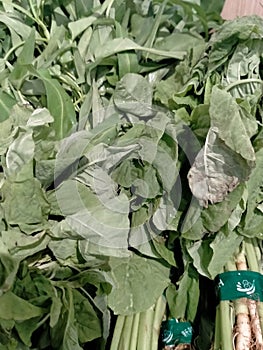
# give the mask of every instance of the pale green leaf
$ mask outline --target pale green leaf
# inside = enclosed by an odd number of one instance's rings
[[[219,138],[224,141],[226,145],[234,151],[239,154],[245,159],[251,161],[255,161],[255,154],[250,139],[253,135],[250,131],[246,124],[247,124],[246,120],[243,120],[240,108],[234,98],[227,92],[216,87],[214,87],[212,91],[211,100],[209,111],[211,119],[211,125],[218,133]]]
[[[112,291],[109,296],[109,305],[115,314],[129,315],[129,314],[141,312],[146,310],[155,303],[158,298],[162,293],[169,283],[169,267],[163,265],[158,261],[137,256],[133,254],[130,258],[110,258],[110,264],[115,285],[113,287]]]

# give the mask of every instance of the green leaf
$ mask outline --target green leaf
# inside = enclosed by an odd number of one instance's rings
[[[207,231],[211,232],[215,232],[219,231],[222,226],[227,222],[235,208],[237,207],[242,197],[244,190],[244,185],[241,184],[226,196],[224,200],[220,203],[214,204],[210,204],[207,209],[202,210],[201,215],[202,221],[204,226]]]
[[[17,258],[14,258],[9,255],[7,249],[4,249],[2,246],[4,242],[3,243],[1,239],[0,247],[1,251],[0,256],[0,295],[1,295],[11,289],[13,284],[15,280],[19,265],[18,260]]]
[[[0,121],[1,123],[7,119],[8,119],[11,110],[14,105],[15,105],[16,101],[14,98],[5,92],[4,91],[0,91],[0,104],[1,112]]]
[[[3,206],[7,222],[11,225],[35,224],[39,224],[40,226],[46,222],[49,211],[49,205],[45,197],[45,195],[38,180],[34,178],[28,179],[22,182],[18,182],[6,181],[2,189],[2,192],[4,200]]]
[[[20,87],[23,80],[26,75],[27,75],[28,71],[28,65],[32,64],[34,58],[35,42],[35,31],[36,30],[32,29],[30,34],[25,42],[23,46],[23,48],[19,55],[16,63],[9,77],[11,81],[13,81]]]
[[[133,73],[137,73],[139,69],[138,58],[136,53],[132,52],[123,52],[118,54],[117,53],[118,61],[118,65],[119,77],[121,78],[126,75],[124,74]],[[121,37],[122,38],[127,37],[127,31],[125,31],[121,25],[117,22],[116,23],[116,33],[117,37]]]
[[[75,320],[75,312],[74,305],[73,290],[68,288],[64,290],[63,303],[63,311],[60,315],[59,321],[51,330],[51,334],[52,344],[55,348],[69,350],[74,349],[79,350],[83,350],[79,343],[77,326]]]
[[[210,246],[211,240],[212,239],[207,239],[205,240],[199,240],[192,243],[190,241],[186,243],[187,250],[190,256],[193,260],[193,264],[199,274],[211,278],[211,277],[208,271],[208,267],[213,255],[213,252]]]
[[[131,25],[130,23],[132,37],[133,36],[135,39],[136,43],[143,46],[151,33],[153,25],[154,25],[154,18],[151,16],[143,16],[138,13],[134,13],[131,17]]]
[[[157,236],[152,239],[152,240],[154,247],[159,255],[168,263],[172,266],[176,266],[176,262],[175,260],[174,253],[172,250],[168,249],[165,243],[165,239],[160,236]]]
[[[8,149],[6,156],[6,172],[8,176],[12,176],[20,172],[25,165],[30,163],[33,159],[35,146],[32,135],[32,130],[29,131],[21,132],[18,136],[12,143]]]
[[[102,192],[99,196],[94,194],[87,186],[78,183],[74,181],[66,181],[56,192],[57,196],[62,212],[66,217],[65,224],[77,235],[88,240],[87,244],[92,243],[100,246],[100,254],[107,254],[108,249],[115,253],[114,255],[121,253],[122,249],[127,250],[127,240],[129,229],[129,224],[128,217],[129,209],[127,197],[123,195],[118,196],[112,191],[112,187],[101,188]],[[97,187],[99,183],[103,184],[103,178],[95,177]],[[64,232],[63,221],[60,225],[59,232]],[[113,197],[103,196],[111,191]]]
[[[10,14],[5,13],[7,12],[0,11],[0,22],[4,23],[7,27],[15,31],[18,35],[22,37],[23,40],[26,40],[30,34],[31,32],[31,27],[22,22],[17,18],[14,15],[14,17]]]
[[[74,305],[75,311],[75,317],[77,321],[77,325],[78,335],[80,342],[83,343],[91,341],[94,339],[101,337],[102,333],[101,327],[101,323],[95,310],[93,306],[88,299],[79,292],[77,290],[73,290]]]
[[[31,338],[34,331],[38,329],[39,327],[38,321],[39,322],[41,318],[39,317],[35,317],[28,320],[25,320],[21,322],[17,322],[15,326],[15,328],[20,338],[23,342],[23,343],[29,347],[32,346]]]
[[[94,14],[88,17],[81,18],[76,21],[73,21],[69,23],[69,28],[71,32],[72,36],[72,40],[73,40],[80,34],[90,26],[97,20],[99,16],[103,14],[112,3],[112,0],[107,0],[103,2],[103,3],[99,8],[98,6],[94,12]]]
[[[97,83],[94,81],[93,80],[92,89],[92,128],[94,128],[100,124],[102,123],[105,118],[105,109],[103,106],[101,98],[99,92]]]
[[[109,296],[108,302],[111,309],[117,314],[127,315],[147,310],[150,306],[154,304],[158,298],[162,293],[169,283],[169,267],[163,265],[158,261],[137,256],[134,254],[129,258],[115,258],[111,257],[109,262],[112,271],[111,273],[115,284]]]
[[[211,278],[213,279],[221,272],[223,268],[226,264],[234,255],[239,246],[243,239],[244,238],[233,231],[226,234],[220,230],[216,235],[214,240],[211,242],[210,246],[213,252],[213,255],[209,263],[208,270]]]
[[[62,239],[58,239],[60,240],[54,239],[50,240],[48,244],[48,248],[51,250],[55,257],[57,261],[58,261],[65,266],[68,265],[70,266],[79,264],[78,253],[77,246],[78,248],[78,242],[76,239],[64,238]]]
[[[73,103],[71,98],[68,94],[63,88],[60,84],[57,79],[51,78],[47,75],[45,71],[38,71],[31,67],[30,66],[30,71],[36,76],[43,81],[45,87],[47,99],[47,107],[50,113],[54,119],[54,123],[53,123],[57,139],[61,139],[65,137],[69,134],[76,122],[76,115]]]
[[[141,117],[149,117],[152,113],[152,89],[149,83],[140,75],[129,73],[124,76],[118,83],[114,95],[114,102],[117,107],[122,111],[127,113],[131,113]]]
[[[53,123],[54,119],[46,108],[39,108],[34,111],[29,119],[28,118],[27,126],[32,128],[40,126],[48,125],[49,123]]]
[[[0,301],[1,305],[0,312],[0,318],[6,320],[14,320],[21,321],[30,319],[44,314],[44,310],[42,308],[35,306],[27,301],[19,297],[10,291],[9,291],[0,296]]]
[[[252,171],[250,176],[247,182],[248,198],[247,203],[247,207],[245,221],[245,227],[247,228],[251,225],[250,222],[257,207],[258,203],[262,202],[263,200],[262,189],[262,180],[263,160],[263,149],[260,149],[256,154],[256,165],[255,167]]]
[[[195,318],[197,312],[198,300],[200,291],[199,288],[199,280],[197,272],[190,266],[187,267],[183,274],[177,283],[177,286],[169,285],[166,291],[166,295],[171,315],[173,317],[184,320],[193,321]]]
[[[61,300],[58,296],[54,296],[53,298],[52,296],[52,301],[50,309],[50,323],[49,323],[51,328],[52,328],[58,323],[60,316],[63,304],[62,304]]]
[[[214,87],[212,91],[211,100],[209,111],[211,119],[211,125],[218,133],[218,135],[225,143],[229,147],[234,151],[239,154],[245,159],[251,161],[255,161],[255,153],[250,139],[256,131],[253,126],[251,130],[250,124],[254,122],[243,118],[240,108],[233,97],[227,92],[216,87]]]
[[[0,153],[1,155],[6,153],[7,148],[9,147],[12,142],[14,137],[15,137],[13,129],[13,122],[11,118],[9,118],[0,123]]]
[[[11,259],[11,256],[16,259],[20,260],[20,261],[27,257],[37,253],[38,252],[42,251],[46,248],[48,243],[50,239],[48,235],[44,232],[40,232],[36,234],[32,235],[27,235],[23,233],[18,229],[11,229],[7,231],[2,230],[2,241],[8,249]]]
[[[147,53],[151,53],[163,57],[169,58],[182,59],[185,57],[186,53],[185,51],[165,51],[152,48],[148,48],[137,44],[133,41],[131,39],[125,38],[115,38],[117,39],[110,40],[102,47],[97,47],[96,51],[94,52],[96,60],[100,60],[120,52],[134,50],[143,51]]]
[[[56,79],[48,79],[44,78],[43,82],[45,86],[47,97],[47,107],[49,111],[54,118],[54,126],[57,138],[61,139],[69,134],[73,127],[75,122],[76,122],[76,118],[74,106],[72,101],[70,97],[61,86]]]
[[[52,64],[57,58],[57,57],[61,55],[61,44],[65,46],[65,42],[64,40],[67,32],[65,27],[63,25],[59,26],[56,26],[52,20],[52,35],[49,40],[47,44],[36,59],[37,68],[39,69],[43,67],[43,68],[47,68],[47,67],[52,65]]]
[[[192,35],[188,33],[181,33],[177,32],[170,35],[166,36],[161,40],[157,42],[154,46],[154,48],[165,52],[169,51],[180,52],[188,52],[193,48],[198,46],[199,45],[203,50],[204,46],[204,41],[202,37],[198,37],[194,35]],[[154,59],[154,55],[149,54],[148,57]]]

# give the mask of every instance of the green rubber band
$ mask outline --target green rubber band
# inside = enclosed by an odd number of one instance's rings
[[[173,318],[162,322],[161,335],[161,339],[164,346],[176,346],[180,344],[190,344],[192,340],[192,327],[190,323],[188,322],[179,322],[177,319]]]
[[[259,301],[263,301],[263,277],[260,273],[252,271],[242,270],[236,271],[229,271],[218,275],[216,281],[217,285],[217,289],[219,300],[235,300],[241,298],[247,298]]]

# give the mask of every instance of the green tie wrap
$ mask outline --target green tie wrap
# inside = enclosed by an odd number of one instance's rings
[[[242,270],[237,271],[230,271],[222,273],[218,275],[216,281],[217,285],[217,289],[219,300],[235,300],[241,298],[247,298],[263,302],[263,277],[260,273],[252,271]]]
[[[177,319],[173,318],[162,322],[161,333],[161,339],[164,346],[175,346],[181,344],[190,344],[192,339],[192,327],[190,323],[188,322],[179,322]]]

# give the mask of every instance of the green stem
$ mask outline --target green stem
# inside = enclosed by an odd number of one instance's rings
[[[102,5],[100,9],[100,10],[97,11],[99,12],[97,13],[102,14],[103,14],[105,10],[106,12],[105,14],[107,18],[109,17],[111,8],[113,3],[114,3],[114,0],[110,0],[108,1],[106,0]]]
[[[246,239],[245,242],[245,252],[248,266],[251,271],[259,272],[259,267],[254,245],[251,239]]]
[[[259,260],[259,255],[260,249],[258,245],[258,241],[254,239],[247,239],[245,242],[245,246],[246,256],[248,264],[250,270],[255,271],[261,273],[261,262],[260,264],[261,256]],[[257,302],[253,300],[254,301],[250,301],[251,303],[256,302],[256,310],[255,310],[257,317],[253,319],[254,324],[256,321],[255,332],[257,341],[262,343],[263,323],[263,303],[259,301]]]
[[[12,7],[16,9],[27,16],[29,18],[38,24],[42,29],[47,40],[51,39],[50,38],[50,35],[44,23],[37,17],[31,15],[29,11],[26,10],[21,6],[14,3],[12,3]],[[30,0],[29,3],[31,11],[32,11],[32,5]],[[6,0],[2,0],[2,2],[8,3],[10,2]]]
[[[21,46],[24,45],[25,41],[22,41],[20,42],[16,45],[11,48],[5,55],[3,59],[5,60],[3,61],[7,61],[10,55]]]
[[[261,264],[262,266],[261,262],[262,258],[262,254],[260,246],[260,244],[257,238],[252,238],[252,240],[254,247],[256,257],[258,262],[259,272],[261,273],[263,272],[262,269]]]
[[[132,330],[133,320],[135,315],[129,315],[125,317],[124,325],[122,331],[119,344],[119,349],[122,350],[130,350],[130,343]]]
[[[218,305],[216,309],[215,327],[215,332],[214,341],[213,350],[221,350],[221,328],[220,305]]]
[[[259,271],[261,274],[263,273],[261,259],[262,261],[262,255],[258,240],[255,238],[252,240],[254,241],[255,253],[257,257],[259,265]],[[258,311],[260,322],[260,324],[262,332],[263,332],[263,302],[259,302],[258,305]]]
[[[119,343],[123,328],[125,319],[125,316],[121,315],[118,315],[114,331],[113,336],[111,343],[111,345],[110,350],[118,350]]]
[[[134,315],[132,329],[131,333],[130,348],[129,350],[135,350],[137,349],[138,331],[139,329],[140,313],[137,313]]]
[[[152,350],[151,347],[151,340],[153,323],[154,315],[154,305],[144,312],[142,312],[140,316],[139,329],[138,337],[137,350]]]
[[[230,302],[227,300],[222,300],[224,301],[220,301],[219,310],[220,315],[218,316],[220,319],[220,323],[221,337],[220,335],[221,341],[221,350],[229,350],[233,349],[233,344],[232,325],[230,311]]]
[[[47,28],[40,18],[39,17],[36,11],[33,2],[32,4],[32,0],[29,0],[29,3],[31,11],[33,15],[34,19],[36,22],[40,27],[42,29],[46,39],[49,40],[50,38],[50,34],[47,29]]]
[[[216,321],[215,344],[215,350],[229,350],[233,349],[233,337],[232,332],[233,324],[231,314],[231,304],[229,300],[224,300],[220,302],[216,312]],[[227,262],[225,267],[225,271],[236,271],[236,266],[233,258]]]
[[[261,79],[253,78],[250,78],[246,79],[238,80],[228,85],[225,89],[225,91],[229,91],[235,87],[243,84],[254,83],[256,83],[263,84],[263,81]]]
[[[151,345],[151,349],[154,350],[158,350],[158,344],[160,332],[161,324],[165,313],[166,307],[166,300],[164,296],[162,294],[158,299],[156,303],[155,308],[153,322],[152,334]]]

